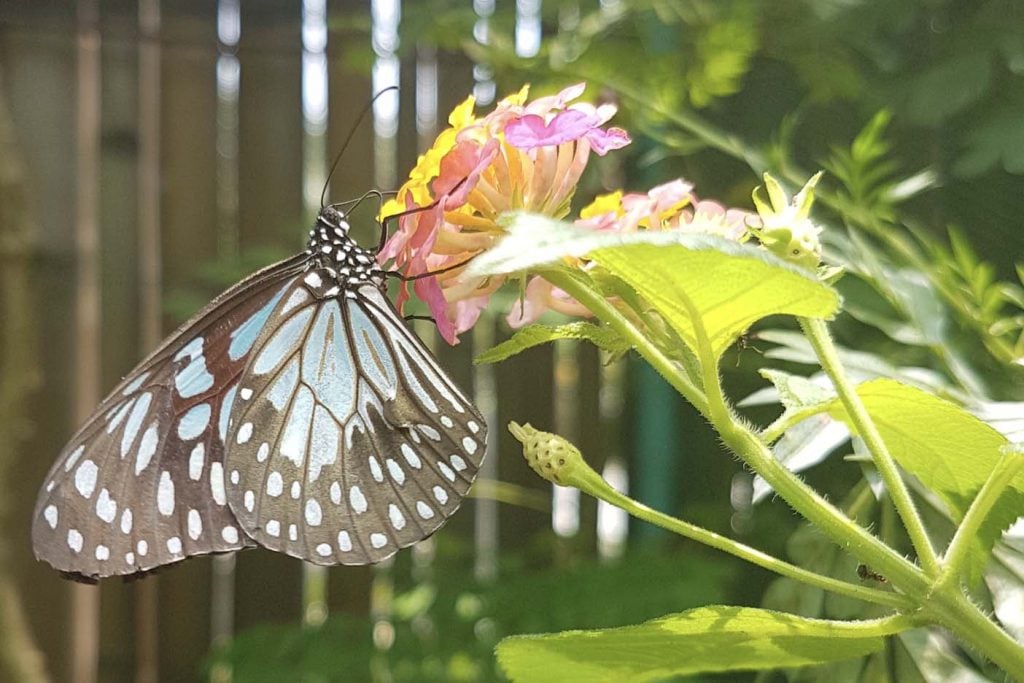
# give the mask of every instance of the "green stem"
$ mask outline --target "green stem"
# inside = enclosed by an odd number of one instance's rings
[[[633,516],[661,527],[674,533],[727,553],[785,577],[831,592],[864,601],[888,606],[903,611],[911,611],[914,603],[900,594],[860,586],[809,571],[739,542],[648,507],[618,492],[598,475],[595,482],[592,478],[580,487],[584,491],[624,510]]]
[[[895,461],[884,442],[875,424],[846,375],[825,321],[819,319],[801,318],[799,322],[826,373],[830,378],[845,409],[854,432],[863,439],[884,482],[890,497],[907,530],[908,535],[924,570],[931,577],[937,576],[940,569],[937,555],[925,528],[922,519],[898,470]]]
[[[989,618],[959,590],[943,590],[935,594],[925,603],[925,607],[920,616],[932,618],[974,649],[983,654],[1017,681],[1024,681],[1024,648]]]
[[[551,270],[543,273],[543,277],[570,295],[617,331],[688,400],[713,422],[724,442],[798,512],[828,535],[834,542],[885,575],[893,585],[909,595],[923,599],[930,588],[926,578],[917,567],[846,516],[781,464],[762,441],[757,437],[725,407],[716,370],[705,374],[705,392],[716,392],[714,412],[709,406],[709,397],[699,390],[638,330],[598,293],[563,271]],[[702,365],[717,367],[708,346],[703,354],[698,351]],[[726,416],[722,421],[714,420],[711,413]]]
[[[1007,450],[1002,456],[975,498],[959,526],[944,556],[942,570],[936,583],[939,588],[958,581],[963,572],[964,565],[968,558],[970,549],[977,536],[978,531],[988,514],[1014,478],[1024,467],[1024,454]]]
[[[808,418],[823,412],[822,406],[817,405],[796,409],[788,409],[773,422],[762,430],[758,435],[761,440],[768,444],[772,444],[784,435],[786,431],[798,423]]]

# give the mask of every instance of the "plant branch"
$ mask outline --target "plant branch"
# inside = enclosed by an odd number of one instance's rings
[[[799,322],[826,373],[832,382],[851,422],[854,431],[863,439],[886,486],[889,495],[907,530],[908,535],[924,570],[931,577],[938,576],[940,568],[937,555],[925,528],[921,517],[900,474],[895,461],[884,442],[875,424],[846,375],[826,324],[822,319],[799,318]]]

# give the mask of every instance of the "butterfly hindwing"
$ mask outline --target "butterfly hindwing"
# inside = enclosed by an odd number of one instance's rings
[[[437,366],[431,354],[406,327],[377,287],[367,283],[346,291],[321,287],[331,274],[315,270],[293,284],[261,332],[242,378],[232,412],[226,463],[228,502],[244,531],[262,545],[322,565],[375,563],[430,535],[456,510],[475,476],[484,453],[485,423],[474,406]]]
[[[118,385],[64,449],[48,474],[37,502],[32,533],[35,555],[63,572],[88,578],[139,573],[198,554],[236,550],[250,544],[227,505],[223,474],[224,444],[232,404],[236,399],[237,383],[262,325],[303,264],[301,259],[292,259],[259,272],[221,295],[183,326]]]

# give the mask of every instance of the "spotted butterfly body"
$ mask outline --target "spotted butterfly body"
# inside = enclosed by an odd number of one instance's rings
[[[348,225],[341,213],[328,206],[321,212],[305,253],[264,269],[229,289],[183,326],[120,383],[63,450],[43,483],[32,522],[35,554],[62,572],[88,579],[140,573],[192,556],[259,545],[322,565],[375,563],[435,532],[460,504],[477,472],[485,449],[486,426],[480,413],[444,373],[419,339],[409,331],[385,295],[387,273],[377,265],[374,252],[360,248],[348,235]]]

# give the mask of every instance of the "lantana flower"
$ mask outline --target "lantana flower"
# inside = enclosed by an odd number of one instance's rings
[[[677,179],[653,188],[645,194],[618,191],[596,197],[592,203],[582,209],[575,225],[596,230],[628,233],[642,230],[657,231],[677,231],[686,234],[702,234],[713,235],[740,242],[745,241],[749,236],[747,226],[752,214],[735,209],[728,209],[715,202],[697,199],[692,192],[693,186],[684,180]],[[564,292],[538,276],[534,276],[525,288],[521,302],[514,307],[506,319],[513,329],[534,322],[549,309],[569,316],[590,317],[590,312]],[[588,264],[580,263],[585,268]]]
[[[472,327],[494,291],[503,284],[504,278],[488,277],[464,278],[462,265],[491,246],[505,231],[497,222],[498,215],[511,210],[525,210],[562,220],[568,215],[571,199],[592,152],[600,156],[631,142],[626,131],[605,125],[615,113],[615,106],[575,103],[586,87],[580,83],[551,96],[527,102],[528,87],[501,101],[493,112],[479,119],[474,116],[472,96],[456,108],[449,120],[450,126],[419,160],[408,181],[382,209],[382,217],[399,215],[398,229],[378,255],[381,262],[390,261],[408,277],[426,276],[412,281],[416,295],[427,304],[442,336],[450,343],[456,343],[458,334]],[[409,298],[408,286],[403,286],[397,301],[400,309]]]

